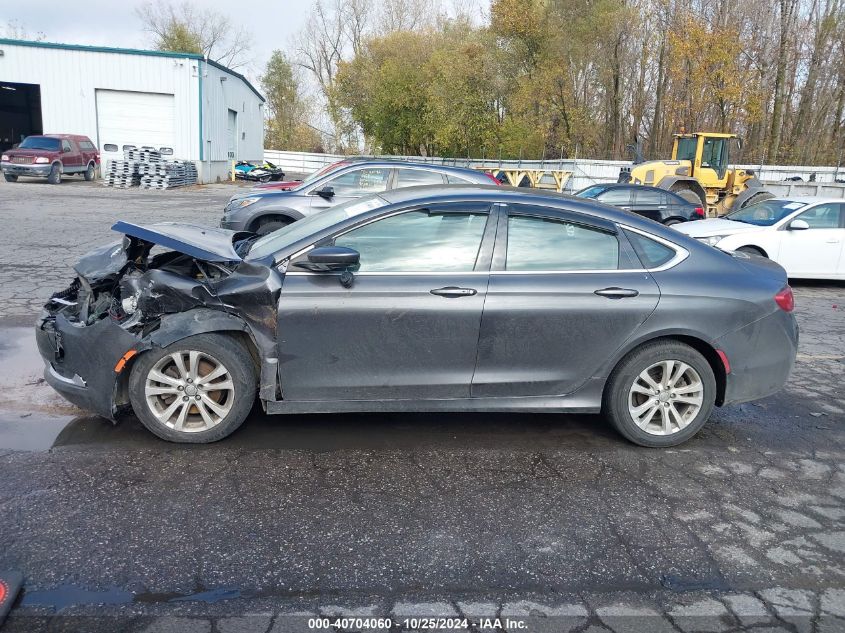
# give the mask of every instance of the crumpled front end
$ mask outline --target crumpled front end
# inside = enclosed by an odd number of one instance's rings
[[[232,274],[231,264],[210,262],[173,250],[154,253],[154,243],[127,235],[123,240],[95,250],[81,259],[75,268],[77,276],[67,289],[54,294],[45,306],[36,324],[36,338],[39,350],[45,362],[45,380],[73,404],[113,420],[129,402],[122,374],[134,355],[150,347],[155,334],[168,316],[201,308],[225,311],[215,291],[216,285]]]

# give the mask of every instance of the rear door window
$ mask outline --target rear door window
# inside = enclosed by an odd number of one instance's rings
[[[583,271],[616,270],[619,266],[619,241],[615,235],[597,228],[552,218],[517,215],[510,215],[508,219],[506,260],[505,271]]]
[[[422,185],[441,184],[445,182],[442,174],[437,172],[421,169],[403,169],[401,168],[396,170],[396,182],[394,188],[398,188]]]
[[[606,204],[617,206],[630,206],[631,202],[632,192],[630,188],[611,188],[600,194],[595,198],[598,200]]]
[[[635,205],[640,206],[661,206],[666,205],[666,196],[662,192],[646,189],[636,190]]]

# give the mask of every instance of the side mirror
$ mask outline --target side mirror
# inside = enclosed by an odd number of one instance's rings
[[[72,151],[71,148],[63,148],[63,153],[70,153]]]
[[[314,272],[339,272],[348,271],[358,266],[360,259],[360,255],[358,251],[347,247],[327,246],[313,249],[307,253],[307,261],[299,261],[293,265]]]
[[[329,200],[334,197],[335,193],[331,186],[326,185],[320,189],[312,192],[312,194],[315,194],[327,200]]]
[[[794,219],[796,220],[791,221],[788,226],[788,230],[806,230],[810,228],[809,224],[804,220],[798,219]]]

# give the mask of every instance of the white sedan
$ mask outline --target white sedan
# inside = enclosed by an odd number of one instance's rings
[[[699,240],[723,250],[744,252],[768,257],[784,267],[790,278],[845,279],[845,200],[814,198],[774,198],[749,206],[719,218],[707,219],[679,224],[672,227]]]

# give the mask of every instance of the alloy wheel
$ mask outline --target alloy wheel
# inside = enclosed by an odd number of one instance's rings
[[[196,350],[180,350],[161,358],[148,373],[145,382],[145,399],[150,411],[164,425],[179,432],[200,432],[213,428],[225,419],[233,407],[235,395],[234,383],[228,369],[213,356]]]
[[[654,435],[671,435],[682,430],[692,422],[701,410],[704,402],[704,385],[700,375],[691,365],[678,360],[664,360],[653,364],[641,372],[634,380],[630,388],[628,398],[628,410],[635,424],[644,432]]]

